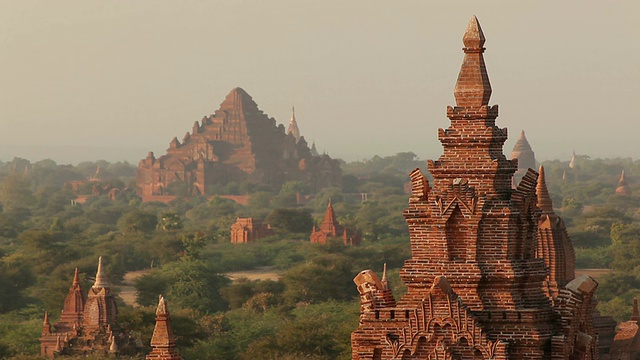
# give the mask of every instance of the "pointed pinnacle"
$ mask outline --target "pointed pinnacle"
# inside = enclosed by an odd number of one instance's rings
[[[465,33],[463,37],[463,42],[466,48],[475,49],[481,49],[486,41],[482,29],[476,16],[474,15],[470,20],[467,28]]]
[[[73,285],[78,285],[79,283],[79,277],[78,268],[76,267],[74,272]]]
[[[545,175],[544,171],[544,167],[541,165],[539,168],[539,172],[538,183],[536,187],[536,194],[538,198],[537,201],[537,206],[541,209],[543,214],[549,214],[553,213],[553,205],[547,188]]]
[[[156,313],[157,316],[164,315],[168,315],[168,312],[167,303],[163,296],[161,295],[159,295],[159,299],[157,308]]]
[[[623,169],[621,173],[621,176],[619,180],[619,184],[621,184],[626,183],[625,174],[625,170]]]
[[[109,286],[105,276],[102,264],[102,256],[99,257],[98,267],[96,275],[95,282],[93,286],[93,288],[108,288]]]
[[[43,325],[50,325],[48,311],[45,311]]]
[[[477,19],[474,15],[471,20],[463,37],[464,46],[463,50],[465,54],[462,66],[460,70],[456,84],[454,88],[454,94],[457,106],[468,107],[478,107],[488,105],[492,91],[483,56],[484,49],[483,46],[485,39]]]
[[[383,270],[382,281],[386,281],[387,279],[387,265],[385,262],[383,265]]]

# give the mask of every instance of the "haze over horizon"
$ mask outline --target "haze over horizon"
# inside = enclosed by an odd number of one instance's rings
[[[412,151],[422,159],[436,159],[443,151],[437,139],[437,128],[447,128],[446,105],[455,105],[453,89],[462,61],[462,36],[472,14],[477,16],[487,39],[485,57],[493,92],[490,103],[501,105],[497,126],[510,128],[504,153],[509,154],[521,130],[525,131],[538,160],[557,159],[568,160],[572,151],[593,157],[639,157],[638,116],[633,110],[640,96],[640,48],[636,45],[640,32],[636,19],[640,6],[638,1],[478,1],[437,2],[412,1],[377,3],[366,1],[295,1],[291,0],[184,2],[141,0],[135,2],[59,1],[0,2],[0,160],[7,161],[18,155],[33,161],[50,158],[61,164],[103,159],[111,161],[127,160],[135,164],[150,151],[162,156],[174,135],[180,139],[193,123],[214,112],[234,86],[247,90],[262,111],[286,126],[293,104],[302,135],[310,142],[315,141],[319,151],[348,161]]]

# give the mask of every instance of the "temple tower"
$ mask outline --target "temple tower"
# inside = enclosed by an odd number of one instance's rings
[[[547,188],[544,170],[543,166],[540,165],[538,183],[536,188],[537,200],[537,205],[541,212],[541,215],[538,222],[538,246],[536,256],[543,259],[549,271],[542,288],[552,301],[555,301],[558,294],[558,290],[575,278],[575,251],[563,220],[555,214],[550,196]]]
[[[175,338],[173,334],[170,322],[169,313],[166,300],[160,294],[158,306],[156,312],[156,322],[151,342],[152,351],[146,357],[147,360],[177,360],[181,359],[175,347]]]
[[[89,290],[85,305],[83,317],[83,323],[86,328],[92,330],[109,326],[113,327],[117,325],[117,307],[104,271],[102,263],[102,257],[99,257],[99,261],[94,285]]]
[[[347,245],[352,246],[360,244],[360,237],[357,232],[339,224],[336,218],[331,199],[330,199],[327,206],[323,220],[318,229],[315,225],[310,236],[310,242],[313,243],[326,244],[329,238],[341,238],[343,245]]]
[[[64,307],[61,315],[60,322],[56,324],[56,329],[60,330],[65,325],[73,327],[74,323],[77,326],[82,323],[82,319],[86,298],[80,284],[78,272],[78,268],[75,268],[73,281],[66,298],[65,297]]]
[[[438,137],[443,146],[443,154],[438,160],[427,163],[434,180],[432,187],[418,168],[410,174],[412,188],[408,206],[404,213],[409,227],[412,257],[406,261],[399,275],[407,287],[407,292],[395,305],[381,306],[380,292],[385,288],[371,270],[363,270],[354,280],[361,296],[360,326],[352,335],[352,359],[429,359],[488,360],[593,359],[593,341],[576,344],[579,335],[593,333],[585,321],[591,317],[591,298],[598,283],[587,277],[574,280],[570,287],[562,290],[562,304],[555,308],[543,291],[543,283],[548,273],[543,259],[536,257],[539,211],[536,198],[537,173],[529,168],[516,188],[512,190],[512,177],[517,169],[517,160],[508,160],[502,151],[508,130],[496,127],[497,105],[490,106],[491,87],[483,56],[485,36],[475,15],[471,20],[463,37],[465,55],[454,91],[456,106],[446,108],[451,124],[446,130],[438,129]]]

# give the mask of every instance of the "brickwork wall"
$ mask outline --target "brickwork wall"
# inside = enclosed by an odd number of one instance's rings
[[[524,174],[516,189],[512,189],[512,177],[517,168],[517,160],[507,160],[502,151],[508,130],[498,128],[495,123],[499,107],[488,105],[491,89],[482,53],[485,39],[477,19],[473,17],[463,39],[465,56],[454,92],[457,105],[446,110],[452,125],[445,130],[439,128],[438,137],[444,148],[443,155],[436,161],[428,161],[428,167],[435,181],[432,188],[418,168],[410,174],[412,189],[408,206],[404,213],[409,227],[412,258],[406,261],[399,275],[407,287],[407,292],[396,304],[380,301],[381,284],[370,270],[361,272],[355,279],[361,298],[360,326],[352,335],[352,359],[500,359],[536,360],[545,359],[593,359],[594,340],[585,345],[583,340],[567,339],[571,336],[593,335],[593,327],[590,323],[592,294],[598,284],[590,278],[572,284],[573,288],[558,290],[564,296],[555,308],[543,290],[543,284],[548,274],[544,259],[538,257],[538,223],[541,213],[537,205],[536,188],[539,176],[533,169]]]

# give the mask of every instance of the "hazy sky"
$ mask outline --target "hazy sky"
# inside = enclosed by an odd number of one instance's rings
[[[453,90],[463,56],[461,39],[471,15],[477,15],[487,39],[485,57],[493,90],[491,104],[500,104],[499,126],[511,130],[505,151],[508,155],[520,130],[524,129],[538,159],[569,158],[571,151],[596,157],[640,157],[640,1],[507,1],[361,1],[357,0],[173,1],[149,0],[124,1],[0,0],[0,161],[20,156],[35,160],[50,157],[60,163],[102,159],[138,161],[150,150],[163,155],[173,135],[181,138],[194,122],[215,111],[232,87],[243,87],[266,114],[287,125],[294,104],[300,130],[310,144],[314,139],[319,150],[349,160],[413,150],[423,159],[439,157],[441,150],[436,129],[447,127],[446,105],[454,105]]]

